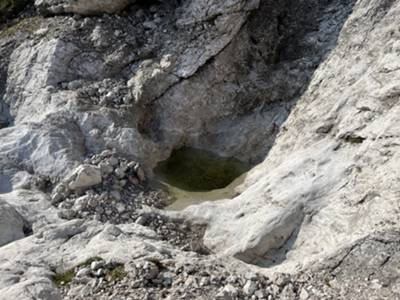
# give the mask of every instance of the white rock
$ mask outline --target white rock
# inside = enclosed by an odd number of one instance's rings
[[[103,267],[105,264],[106,263],[102,260],[98,261],[93,261],[91,264],[90,268],[94,271],[98,270],[98,269]]]
[[[77,271],[79,272],[76,273],[76,277],[86,277],[90,275],[91,273],[91,272],[90,268],[83,268]]]
[[[299,296],[300,298],[300,300],[305,300],[309,299],[309,294],[305,288],[302,288]]]
[[[99,167],[94,166],[90,165],[82,165],[77,168],[74,171],[71,177],[72,179],[69,184],[68,186],[71,190],[86,189],[93,186],[100,184],[102,181],[101,171]]]
[[[248,296],[252,296],[254,294],[258,287],[256,282],[251,280],[248,280],[244,286],[243,289],[244,294]]]
[[[226,285],[223,289],[223,291],[233,299],[238,296],[238,292],[239,293],[237,288],[230,284]]]

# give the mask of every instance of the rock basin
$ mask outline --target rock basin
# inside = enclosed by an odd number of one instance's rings
[[[172,204],[167,209],[180,210],[185,208],[190,205],[206,201],[231,198],[236,195],[235,188],[244,181],[245,174],[250,168],[249,164],[243,162],[237,159],[230,157],[222,157],[208,151],[193,148],[185,147],[173,151],[170,157],[166,160],[159,163],[154,170],[158,184],[162,186],[170,196],[172,200]]]

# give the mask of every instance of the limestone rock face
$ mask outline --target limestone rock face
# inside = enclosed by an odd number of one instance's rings
[[[26,237],[24,232],[27,227],[27,222],[14,208],[4,201],[0,200],[0,247],[14,241]]]
[[[269,0],[103,1],[35,0],[39,13],[30,7],[13,22],[0,25],[0,200],[0,299],[41,299],[123,297],[126,290],[134,298],[153,297],[149,290],[172,299],[180,299],[182,289],[187,297],[225,298],[322,299],[400,299],[398,266],[400,245],[399,156],[400,0],[325,0],[281,1]],[[146,185],[152,181],[152,169],[179,147],[193,147],[236,158],[254,165],[233,198],[191,206],[181,212],[161,211],[168,197]],[[89,271],[82,263],[100,256],[105,267]],[[105,280],[112,270],[117,277],[127,273],[128,278],[114,285]],[[81,276],[61,286],[58,278],[76,272]],[[34,233],[25,237],[28,222]],[[223,272],[235,270],[229,277]]]
[[[250,171],[238,197],[232,200],[190,208],[188,213],[206,217],[210,227],[205,236],[206,244],[218,251],[224,251],[248,262],[273,269],[290,272],[303,268],[317,260],[322,260],[336,251],[338,245],[348,245],[361,238],[377,231],[398,229],[399,221],[397,198],[400,190],[395,184],[399,175],[398,167],[400,162],[396,144],[400,131],[398,116],[399,105],[395,87],[400,81],[397,65],[398,59],[392,58],[398,55],[399,31],[393,31],[393,24],[398,22],[397,16],[400,12],[400,2],[395,1],[388,7],[381,1],[358,1],[343,28],[332,51],[315,72],[308,87],[291,112],[266,160]],[[386,12],[382,14],[370,14],[369,12],[384,8]]]
[[[135,2],[134,0],[35,0],[35,4],[38,9],[43,12],[51,13],[55,14],[64,13],[73,13],[85,15],[89,15],[106,13],[110,14],[118,12],[122,10],[127,6]]]

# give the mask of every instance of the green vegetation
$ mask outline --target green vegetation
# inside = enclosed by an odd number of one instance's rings
[[[73,268],[62,273],[56,273],[52,278],[52,279],[56,286],[61,287],[59,286],[65,285],[71,282],[75,276],[75,271]]]
[[[7,27],[0,31],[0,38],[11,36],[15,34],[19,31],[28,33],[30,34],[36,31],[40,26],[41,20],[43,20],[39,17],[34,17],[30,18],[26,18],[8,27]]]
[[[115,281],[120,281],[127,276],[127,274],[125,270],[123,265],[118,265],[118,266],[111,270],[108,275],[109,276],[109,280],[112,281],[117,282]]]
[[[0,0],[0,22],[1,22],[16,15],[18,13],[28,4],[29,0]]]
[[[226,158],[220,157],[210,152],[202,150],[190,148],[183,148],[173,151],[169,159],[158,164],[154,171],[162,180],[171,185],[187,191],[208,191],[223,188],[230,184],[234,180],[249,169],[248,165],[234,158]]]
[[[89,267],[93,261],[97,261],[104,260],[100,257],[95,256],[97,257],[92,257],[83,262],[79,264],[75,267],[67,270],[61,273],[56,273],[53,277],[52,275],[52,279],[56,286],[61,287],[59,286],[65,285],[71,282],[74,278],[76,274],[76,269],[79,268],[85,267]]]

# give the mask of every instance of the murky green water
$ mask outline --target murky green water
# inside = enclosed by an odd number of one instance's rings
[[[206,201],[228,198],[232,198],[235,194],[234,188],[242,182],[244,178],[243,174],[249,170],[250,166],[234,158],[226,158],[218,156],[211,152],[190,148],[182,148],[175,150],[167,160],[159,163],[154,171],[159,181],[167,191],[171,197],[173,202],[169,209],[178,210],[182,209],[190,205]]]

